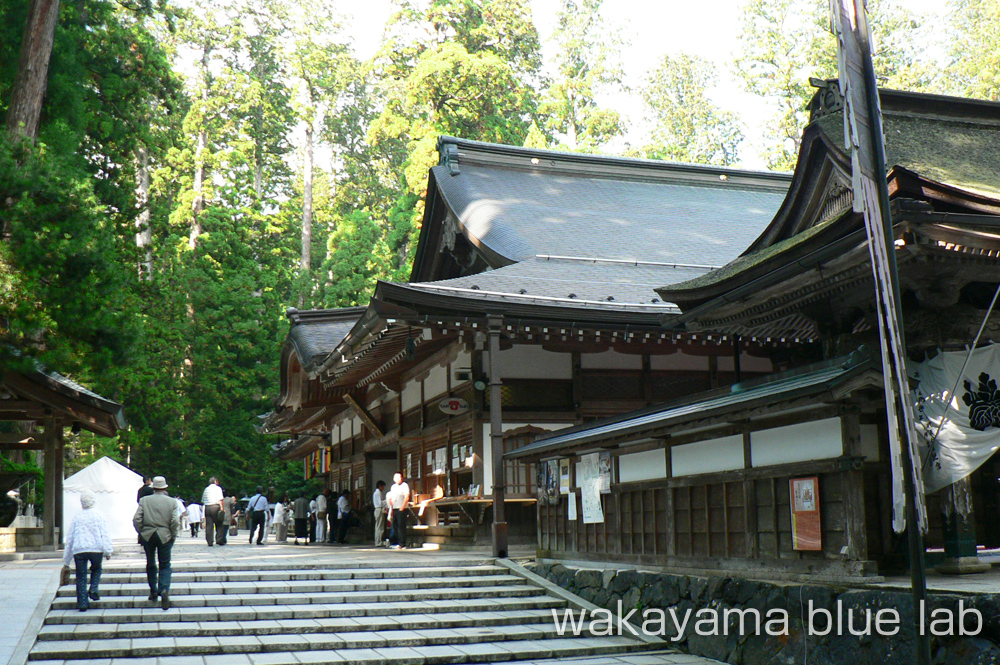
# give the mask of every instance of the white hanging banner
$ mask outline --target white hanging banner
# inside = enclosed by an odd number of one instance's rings
[[[968,476],[986,461],[1000,446],[1000,345],[989,345],[973,351],[964,373],[960,376],[968,351],[942,353],[922,363],[910,365],[910,376],[919,383],[914,395],[916,423],[920,438],[919,450],[926,492],[936,491]]]

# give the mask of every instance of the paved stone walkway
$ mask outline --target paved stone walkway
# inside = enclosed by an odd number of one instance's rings
[[[714,661],[678,653],[657,639],[626,637],[562,637],[556,634],[550,611],[574,606],[574,597],[507,561],[495,561],[484,552],[398,551],[352,546],[300,546],[272,543],[262,547],[248,545],[244,535],[231,539],[229,546],[208,548],[203,540],[182,536],[174,549],[173,609],[164,611],[147,601],[143,557],[135,543],[121,543],[121,550],[105,567],[100,599],[85,613],[76,611],[73,587],[60,587],[29,658],[32,665],[290,665],[338,662],[378,665],[503,662],[519,665],[557,663],[632,665],[711,665]],[[49,568],[50,575],[58,573],[58,565]]]
[[[48,610],[48,605],[56,593],[62,564],[61,559],[53,558],[5,562],[0,564],[0,656],[0,662],[19,665],[24,661]]]

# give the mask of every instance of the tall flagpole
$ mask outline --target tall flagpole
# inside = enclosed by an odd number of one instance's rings
[[[832,23],[839,47],[840,88],[845,102],[845,131],[851,151],[854,210],[863,213],[867,231],[875,284],[890,440],[890,452],[893,474],[893,527],[898,532],[907,527],[912,592],[914,601],[914,640],[917,665],[930,665],[930,638],[922,630],[927,595],[923,535],[926,523],[922,476],[913,461],[920,459],[915,451],[916,433],[906,369],[905,338],[895,253],[895,239],[889,204],[883,127],[876,79],[870,50],[870,33],[863,0],[831,0]]]

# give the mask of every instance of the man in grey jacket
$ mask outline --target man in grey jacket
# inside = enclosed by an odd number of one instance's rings
[[[167,610],[172,606],[168,596],[172,571],[170,559],[172,547],[180,529],[180,512],[177,502],[167,494],[168,486],[164,477],[158,476],[153,479],[152,486],[154,493],[141,499],[133,520],[134,527],[138,534],[145,550],[147,562],[146,569],[150,591],[149,600],[155,602],[159,596],[162,609]]]

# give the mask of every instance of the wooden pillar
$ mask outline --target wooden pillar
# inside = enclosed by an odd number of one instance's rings
[[[868,559],[867,542],[867,523],[865,511],[864,478],[863,465],[856,464],[842,473],[844,485],[845,527],[849,561],[862,561]],[[841,414],[842,443],[844,454],[851,458],[862,458],[859,409],[856,405],[848,405]]]
[[[747,558],[759,558],[758,518],[756,496],[756,482],[745,473],[752,467],[751,433],[748,425],[742,432],[743,443],[745,476],[742,483],[745,518],[746,540],[745,545]]]
[[[65,474],[64,463],[65,458],[64,439],[64,427],[60,421],[55,421],[53,434],[56,444],[56,451],[55,462],[56,470],[55,479],[56,483],[55,506],[55,524],[58,529],[58,545],[61,550],[64,543],[64,536],[63,519],[64,513],[63,498],[63,483]]]
[[[56,459],[58,452],[58,444],[54,436],[55,432],[54,420],[50,415],[43,419],[43,431],[42,435],[44,447],[43,449],[44,493],[43,519],[44,523],[44,539],[46,545],[56,545],[56,498],[57,491],[61,494],[61,483],[57,483],[57,472]]]
[[[978,558],[977,541],[973,511],[970,477],[966,477],[957,481],[942,492],[942,509],[944,513],[944,542],[945,560],[934,568],[937,572],[945,574],[966,574],[990,571],[990,564],[982,561]]]
[[[502,316],[491,315],[487,317],[489,350],[491,451],[493,466],[493,496],[494,518],[492,530],[493,540],[493,556],[506,559],[508,553],[508,536],[505,515],[505,472],[503,454],[501,377],[499,368],[500,338],[503,321]]]

